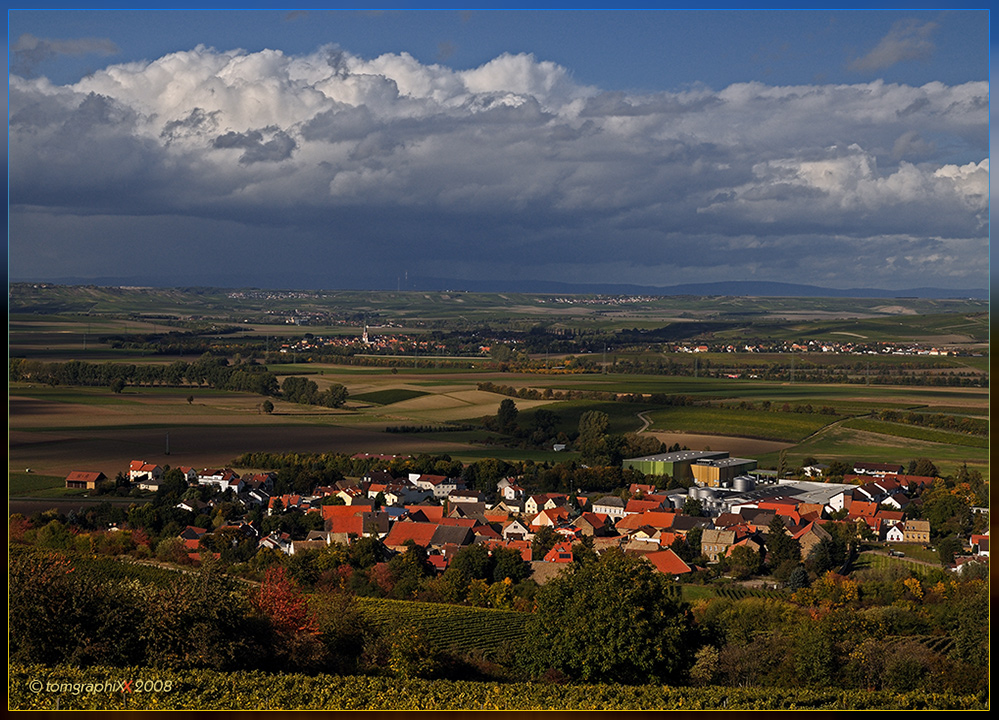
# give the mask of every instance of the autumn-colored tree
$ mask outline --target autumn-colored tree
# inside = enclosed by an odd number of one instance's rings
[[[310,613],[305,595],[293,580],[287,574],[283,567],[273,567],[268,569],[255,600],[256,607],[271,620],[272,625],[280,632],[287,633],[303,632],[316,633],[318,629]]]
[[[326,665],[327,651],[320,639],[320,628],[303,592],[286,573],[283,567],[273,567],[268,569],[255,600],[256,607],[269,621],[274,632],[273,650],[278,659],[285,665],[295,669],[314,670]]]

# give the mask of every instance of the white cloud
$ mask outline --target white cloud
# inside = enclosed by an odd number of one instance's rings
[[[115,64],[65,88],[41,79],[10,78],[10,163],[12,213],[29,206],[52,213],[146,214],[265,224],[314,247],[330,240],[329,227],[338,227],[337,248],[359,256],[408,234],[420,234],[422,258],[432,266],[448,261],[458,247],[481,260],[480,272],[509,252],[540,269],[549,253],[573,254],[580,275],[587,267],[596,280],[616,267],[681,265],[756,268],[798,267],[811,253],[848,252],[838,267],[847,272],[857,238],[967,238],[952,252],[930,252],[980,270],[975,254],[986,247],[988,84],[906,86],[883,83],[774,87],[756,83],[651,95],[603,92],[576,84],[567,69],[529,55],[503,55],[471,71],[423,64],[403,52],[365,60],[330,45],[302,57],[275,51],[219,51],[201,46],[144,63]]]

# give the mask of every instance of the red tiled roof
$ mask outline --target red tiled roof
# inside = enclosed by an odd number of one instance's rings
[[[438,521],[442,519],[444,515],[444,507],[441,505],[405,505],[404,508],[412,514],[416,511],[421,511],[430,521]]]
[[[656,569],[665,574],[672,575],[677,575],[691,572],[691,567],[686,564],[676,553],[668,549],[643,554],[643,557],[650,561]]]
[[[364,506],[356,505],[323,505],[320,509],[324,520],[328,520],[339,517],[350,517],[366,511],[368,509]]]
[[[408,540],[412,540],[418,545],[425,547],[429,546],[432,538],[440,525],[433,523],[407,522],[401,521],[393,524],[383,542],[388,547],[399,547],[404,545]]]
[[[363,536],[364,532],[364,518],[359,514],[351,516],[333,516],[325,519],[325,526],[328,532],[336,534],[353,534],[359,537]]]

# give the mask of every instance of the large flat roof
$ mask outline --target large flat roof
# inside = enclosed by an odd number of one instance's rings
[[[727,467],[757,462],[756,460],[740,458],[725,457],[727,458],[715,459],[702,459],[697,462],[698,465],[713,467]]]
[[[623,463],[636,462],[677,462],[690,460],[709,459],[720,459],[728,457],[728,451],[679,451],[677,452],[653,455],[641,457],[624,459]]]

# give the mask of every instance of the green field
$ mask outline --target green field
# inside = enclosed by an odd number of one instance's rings
[[[839,418],[829,415],[745,410],[695,406],[661,409],[648,413],[653,422],[651,430],[662,431],[749,437],[786,442],[800,442]]]
[[[931,442],[980,448],[989,448],[989,438],[937,429],[883,421],[866,418],[855,418],[844,422],[844,427],[875,433]]]
[[[835,460],[850,462],[859,461],[908,463],[911,459],[930,458],[944,475],[952,474],[965,462],[969,467],[981,471],[985,481],[989,480],[989,449],[954,445],[947,445],[876,433],[871,433],[837,425],[825,429],[801,442],[787,452],[788,465],[793,467],[807,457],[813,457],[825,463]],[[778,460],[777,452],[757,456],[761,467],[776,467]]]
[[[48,475],[41,475],[25,472],[8,472],[8,497],[53,497],[62,495],[61,491],[65,490],[65,477],[60,477]],[[78,494],[82,491],[68,491]]]

